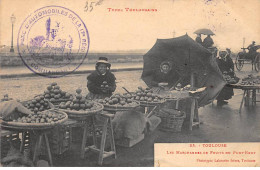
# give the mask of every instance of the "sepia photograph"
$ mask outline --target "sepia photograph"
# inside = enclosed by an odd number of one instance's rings
[[[260,167],[260,21],[260,0],[252,0],[110,0],[0,0],[0,127],[1,131],[0,146],[0,167]]]

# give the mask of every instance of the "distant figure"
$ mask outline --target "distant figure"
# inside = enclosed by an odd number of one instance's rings
[[[195,40],[196,42],[202,45],[202,43],[201,34],[197,34],[197,36]]]
[[[249,51],[250,53],[250,50],[253,50],[255,46],[255,41],[252,41],[252,45],[251,43],[247,48]]]
[[[213,43],[214,44],[213,40],[210,35],[206,35],[208,36],[204,39],[203,44],[203,46],[206,48],[212,47]]]
[[[247,48],[249,51],[249,56],[252,57],[253,60],[254,56],[256,56],[256,52],[257,48],[256,49],[255,41],[252,41],[252,45],[251,43]]]

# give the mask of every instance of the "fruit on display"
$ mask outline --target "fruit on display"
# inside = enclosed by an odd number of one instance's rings
[[[51,83],[44,92],[44,98],[49,100],[51,102],[56,102],[62,100],[68,100],[73,98],[72,94],[69,94],[69,93],[62,90],[61,90],[60,86],[58,86],[56,82]]]
[[[1,101],[5,101],[14,100],[11,98],[9,98],[8,94],[6,94],[3,96],[5,97],[1,99]]]
[[[87,100],[86,99],[81,93],[82,91],[81,89],[77,89],[76,92],[76,93],[75,97],[70,99],[70,100],[66,102],[62,102],[59,104],[59,108],[62,109],[72,110],[81,111],[95,110],[99,109],[100,106],[95,104],[95,102]]]
[[[65,114],[54,112],[50,110],[46,110],[48,111],[41,112],[37,114],[32,114],[21,117],[17,119],[13,120],[13,122],[28,123],[54,123],[65,118],[66,116]]]
[[[161,96],[157,94],[153,93],[153,91],[149,88],[138,87],[138,91],[137,89],[132,95],[132,99],[135,100],[143,102],[155,103],[164,101],[164,98]]]
[[[240,85],[259,85],[260,83],[260,76],[254,76],[251,74],[247,76],[248,77],[243,78],[241,82],[240,81]]]
[[[229,75],[228,74],[225,70],[223,73],[223,77],[228,84],[234,84],[238,82],[235,77],[232,77]]]
[[[35,98],[31,100],[26,102],[26,103],[23,105],[34,113],[37,114],[35,113],[41,112],[45,110],[47,110],[51,108],[49,103],[47,99],[45,99],[43,95],[38,96],[34,97]]]
[[[122,95],[118,93],[111,96],[112,97],[107,97],[104,99],[98,99],[97,102],[102,104],[105,105],[122,106],[129,107],[138,105],[138,103],[134,101],[134,100],[133,96],[129,94],[124,94]]]

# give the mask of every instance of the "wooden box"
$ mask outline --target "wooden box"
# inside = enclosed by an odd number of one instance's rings
[[[116,140],[115,143],[116,145],[126,147],[131,147],[140,142],[144,139],[144,134],[141,134],[140,136],[135,139],[124,138],[119,140]]]

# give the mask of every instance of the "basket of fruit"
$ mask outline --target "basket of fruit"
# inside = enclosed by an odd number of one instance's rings
[[[156,106],[162,104],[166,101],[161,95],[153,93],[152,89],[148,88],[146,88],[138,87],[138,90],[135,92],[131,93],[131,96],[133,100],[140,102],[140,105],[143,106],[147,107],[152,106]]]
[[[110,98],[108,97],[104,99],[98,99],[97,102],[103,105],[105,111],[122,111],[131,110],[141,105],[140,104],[140,103],[136,101],[133,100],[131,95],[129,94],[125,94],[123,95],[119,94],[115,94],[110,97]]]
[[[227,83],[228,84],[234,84],[238,83],[239,79],[239,78],[235,76],[233,77],[232,77],[227,73],[229,72],[224,71],[223,73],[223,77]]]
[[[184,120],[186,117],[186,113],[178,110],[172,109],[168,109],[164,108],[160,110],[158,117],[162,118],[161,119],[161,122],[159,126],[160,130],[174,132],[179,132],[181,131]]]
[[[58,125],[62,123],[68,119],[68,115],[64,112],[58,110],[52,109],[51,110],[47,110],[45,111],[32,114],[21,117],[18,118],[11,121],[2,121],[2,125],[9,128],[18,129],[28,130],[37,129],[45,129],[50,128],[54,126]]]
[[[58,107],[63,111],[67,113],[70,118],[79,118],[89,116],[91,115],[100,113],[103,109],[104,108],[102,104],[95,102],[87,100],[85,99],[87,98],[83,97],[81,93],[82,91],[81,89],[77,89],[76,91],[76,95],[68,101],[66,102],[61,102]]]
[[[69,118],[79,118],[89,116],[91,115],[101,113],[104,108],[102,104],[96,102],[88,101],[84,102],[86,103],[81,104],[73,103],[73,101],[68,101],[70,102],[63,103],[59,106],[61,111],[62,111],[68,114]]]
[[[69,93],[62,90],[61,90],[60,86],[58,86],[56,82],[51,83],[44,92],[45,93],[41,96],[44,96],[44,100],[45,99],[49,100],[52,104],[56,106],[60,104],[61,102],[65,102],[68,101],[73,98],[72,94]]]

